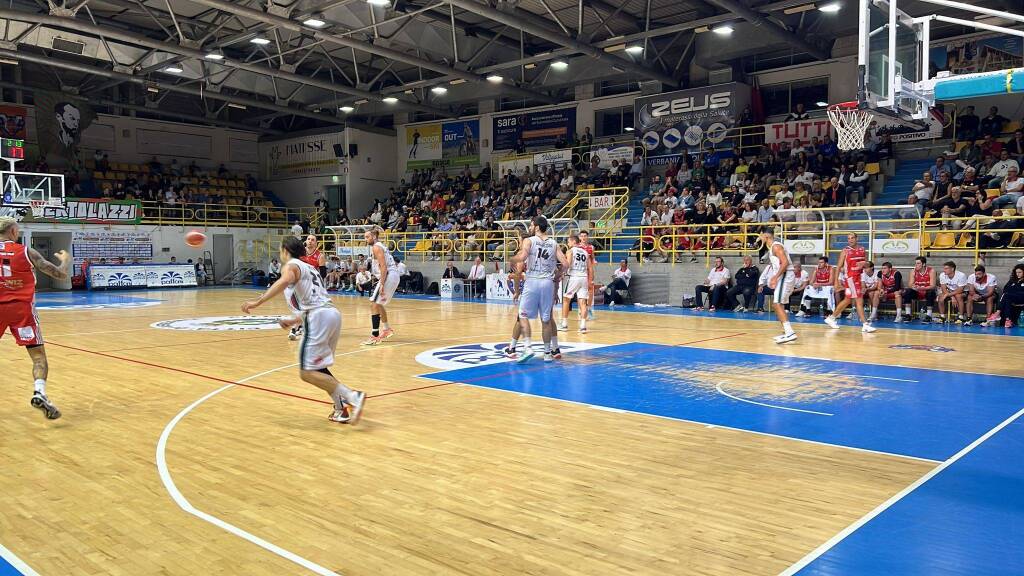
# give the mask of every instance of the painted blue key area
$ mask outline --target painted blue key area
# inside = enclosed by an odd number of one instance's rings
[[[542,365],[539,358],[527,364],[506,363],[481,366],[424,375],[432,379],[476,385],[628,411],[935,460],[945,460],[1024,406],[1024,379],[788,357],[721,350],[631,343],[569,354],[561,361]],[[784,377],[794,396],[814,396],[813,401],[794,401],[757,392],[761,379],[771,370],[796,371],[798,377]],[[828,416],[761,406],[733,399],[715,388],[720,383],[724,392],[750,401],[833,414]],[[847,376],[845,388],[830,390],[837,374]],[[727,366],[730,374],[713,375]],[[912,380],[917,382],[886,380],[871,377]]]
[[[1,557],[0,558],[0,576],[22,576],[22,573],[16,569],[14,567]]]
[[[1024,419],[1018,419],[846,538],[799,572],[799,576],[872,575],[928,576],[954,574],[995,576],[1024,574],[1024,496],[1021,489],[1024,484]]]

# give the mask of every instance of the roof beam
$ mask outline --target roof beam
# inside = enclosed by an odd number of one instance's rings
[[[805,52],[818,60],[827,60],[830,56],[829,52],[811,44],[810,42],[762,16],[758,11],[747,6],[738,0],[704,0],[713,5],[726,10],[739,17],[777,41],[788,44],[802,52]]]
[[[503,12],[491,7],[472,0],[447,0],[453,5],[492,20],[502,23],[530,34],[553,42],[601,61],[615,68],[659,81],[670,86],[678,86],[678,80],[662,72],[653,69],[607,53],[601,49],[594,46],[560,34],[552,34],[550,30],[514,15]]]

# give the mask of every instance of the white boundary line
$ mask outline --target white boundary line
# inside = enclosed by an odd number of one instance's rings
[[[721,382],[716,385],[716,390],[721,394],[730,398],[738,401],[761,406],[771,408],[790,411],[806,413],[827,416],[835,416],[831,413],[822,412],[811,410],[774,405],[741,398],[733,395],[723,390]]]
[[[0,557],[18,571],[24,576],[39,576],[39,574],[7,548],[0,544]]]
[[[792,576],[807,566],[816,559],[831,549],[847,537],[950,466],[966,455],[1024,414],[1024,407],[951,457],[893,496],[869,512],[782,572],[778,576]]]
[[[265,540],[242,529],[194,507],[177,488],[170,473],[166,458],[166,450],[169,437],[179,422],[193,410],[211,398],[235,386],[282,370],[297,366],[297,363],[291,363],[238,380],[234,383],[223,386],[203,396],[179,412],[165,427],[159,439],[156,449],[156,463],[160,480],[172,499],[182,510],[283,558],[299,565],[321,576],[340,576],[339,574]],[[451,337],[400,343],[397,344],[362,348],[335,355],[337,357],[404,346],[442,341],[494,337],[502,334],[486,334],[484,335]],[[26,572],[24,576],[39,576],[33,572]],[[0,546],[0,552],[5,550]]]

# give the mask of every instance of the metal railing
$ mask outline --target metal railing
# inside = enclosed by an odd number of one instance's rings
[[[287,227],[297,222],[308,221],[315,224],[323,218],[322,212],[313,207],[301,208],[285,208],[274,206],[252,206],[232,204],[191,203],[170,205],[162,202],[142,201],[142,223],[165,226],[178,225],[245,227]]]
[[[581,186],[577,191],[555,215],[554,218],[567,218],[586,223],[587,228],[601,229],[607,231],[619,231],[626,223],[631,190],[627,187],[618,187],[596,188]]]

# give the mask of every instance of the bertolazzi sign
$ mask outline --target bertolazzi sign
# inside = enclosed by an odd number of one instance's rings
[[[45,222],[79,224],[137,224],[141,222],[142,216],[141,202],[132,200],[84,199],[70,198],[65,200],[65,206],[45,206],[42,217],[32,218],[33,222]]]

